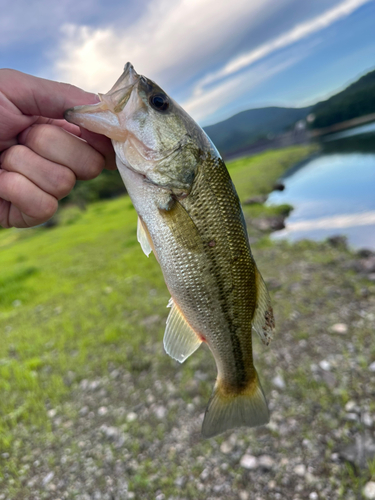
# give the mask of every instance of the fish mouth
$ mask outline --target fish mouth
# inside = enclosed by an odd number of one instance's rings
[[[121,130],[118,117],[118,113],[125,107],[131,95],[133,89],[141,77],[135,70],[132,64],[129,61],[125,66],[122,74],[107,94],[98,93],[100,102],[95,104],[79,106],[67,109],[64,114],[66,121],[70,122],[94,132],[105,135],[111,139],[121,141],[125,139],[125,132]]]

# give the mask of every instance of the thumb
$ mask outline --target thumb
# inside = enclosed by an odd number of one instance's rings
[[[72,85],[48,80],[25,74],[15,70],[6,69],[0,71],[0,87],[2,92],[6,97],[10,101],[25,115],[33,115],[61,119],[65,110],[73,106],[99,102],[99,98],[96,94],[90,93]]]

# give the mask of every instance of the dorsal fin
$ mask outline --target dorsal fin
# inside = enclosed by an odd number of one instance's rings
[[[255,266],[255,272],[257,295],[257,302],[252,323],[253,328],[258,334],[264,344],[268,346],[272,338],[272,336],[275,325],[274,317],[270,299],[265,283],[258,269]]]
[[[140,217],[138,217],[137,230],[137,239],[140,244],[143,251],[148,258],[150,256],[148,255],[152,252],[152,248],[150,243],[150,239],[151,239],[145,225]]]
[[[200,345],[202,341],[200,338],[190,326],[178,307],[171,298],[168,304],[171,309],[170,313],[167,319],[164,337],[164,346],[166,353],[181,363],[185,361]]]

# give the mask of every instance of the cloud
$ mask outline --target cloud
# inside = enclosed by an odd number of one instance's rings
[[[53,38],[58,30],[62,23],[66,23],[69,18],[80,20],[85,17],[85,13],[95,11],[98,7],[98,0],[68,0],[53,2],[49,0],[19,0],[11,2],[6,2],[3,6],[0,18],[0,49],[9,49],[15,45],[34,44],[39,41],[43,41]]]
[[[198,86],[203,87],[237,72],[276,51],[301,40],[314,33],[329,26],[340,19],[349,15],[358,8],[372,0],[345,0],[345,1],[320,15],[310,20],[297,25],[289,31],[249,52],[236,57],[230,60],[223,68],[216,72],[207,76],[199,82]]]
[[[228,2],[221,0],[158,0],[149,3],[143,15],[134,24],[127,24],[125,18],[122,29],[111,26],[99,28],[70,24],[64,25],[58,49],[54,54],[53,76],[76,84],[88,90],[101,91],[108,89],[119,75],[125,62],[130,60],[138,71],[156,80],[161,84],[177,87],[182,85],[194,75],[196,76],[228,58],[233,50],[233,44],[256,25],[257,19],[266,12],[273,12],[278,8],[273,0],[233,0],[228,9]],[[296,0],[280,0],[280,4],[291,3]]]
[[[184,109],[198,121],[209,118],[218,110],[223,108],[235,99],[237,99],[265,81],[293,65],[302,58],[302,54],[298,57],[292,57],[277,63],[273,61],[270,63],[264,63],[259,65],[255,68],[250,68],[246,71],[222,82],[212,89],[205,92],[201,91],[197,92],[189,99],[183,103]]]
[[[342,229],[352,227],[371,225],[375,225],[375,210],[366,212],[351,214],[341,214],[336,216],[332,216],[295,222],[289,222],[286,229],[279,233],[284,235],[299,231],[309,231],[321,229]]]
[[[61,31],[58,47],[52,54],[53,66],[47,76],[75,84],[87,90],[105,92],[110,88],[121,73],[124,62],[131,61],[138,72],[155,80],[170,93],[182,101],[195,118],[200,120],[214,113],[216,109],[235,100],[240,95],[298,61],[289,55],[287,61],[277,62],[274,67],[266,64],[258,69],[260,74],[247,71],[256,64],[262,64],[262,60],[328,26],[351,13],[369,0],[345,0],[331,6],[334,0],[314,4],[314,15],[308,5],[304,10],[298,0],[231,0],[230,5],[224,0],[154,0],[149,2],[134,23],[118,18],[114,24],[97,27],[75,24],[65,24]],[[272,39],[270,34],[281,27],[285,30]],[[238,55],[239,47],[248,47],[248,51]],[[289,19],[289,13],[295,7],[296,14]],[[274,18],[280,19],[279,25],[275,26]],[[326,11],[317,15],[318,7]]]

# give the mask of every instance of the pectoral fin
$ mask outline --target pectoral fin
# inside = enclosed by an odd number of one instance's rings
[[[170,313],[167,319],[166,328],[164,336],[164,346],[166,353],[181,363],[185,361],[200,345],[202,341],[200,338],[190,326],[178,307],[171,297],[168,307],[172,307]]]
[[[151,238],[145,225],[140,217],[138,217],[137,230],[137,239],[140,244],[143,251],[148,258],[150,256],[148,255],[152,252],[151,239]]]
[[[200,234],[196,225],[186,210],[178,200],[171,198],[170,206],[167,208],[159,208],[159,211],[162,215],[172,233],[177,244],[181,245],[185,249],[189,251],[198,251],[203,248],[202,239]]]

